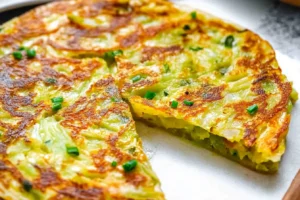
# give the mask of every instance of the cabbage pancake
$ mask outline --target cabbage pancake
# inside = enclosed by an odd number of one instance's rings
[[[47,58],[32,49],[21,51],[22,59],[18,59],[18,54],[9,54],[1,58],[0,85],[0,199],[76,199],[81,200],[96,199],[163,199],[159,181],[153,172],[142,149],[141,142],[135,130],[135,124],[131,116],[128,105],[123,101],[104,61],[98,58],[84,59],[58,58]]]
[[[122,132],[117,127],[132,121],[130,117],[117,119],[104,114],[104,111],[92,111],[99,107],[117,115],[125,104],[121,99],[108,98],[101,104],[96,103],[85,109],[85,104],[102,94],[109,87],[102,81],[103,89],[98,89],[94,84],[110,74],[116,79],[122,98],[129,102],[135,117],[164,128],[196,142],[255,170],[271,173],[277,171],[279,162],[285,150],[285,141],[293,105],[297,99],[297,94],[279,68],[273,49],[269,44],[251,31],[234,26],[204,13],[193,10],[185,10],[169,2],[161,0],[124,0],[114,1],[73,0],[55,2],[38,8],[3,25],[0,34],[0,53],[2,57],[1,65],[15,72],[10,74],[4,69],[1,73],[2,95],[7,95],[6,100],[12,108],[3,103],[2,133],[3,154],[5,159],[4,166],[7,176],[23,176],[27,179],[16,177],[16,184],[3,184],[1,190],[8,194],[37,195],[41,183],[50,181],[37,182],[42,179],[42,166],[50,165],[61,180],[60,184],[51,184],[48,195],[54,198],[74,197],[90,198],[90,184],[101,189],[103,197],[118,199],[112,195],[136,199],[156,199],[163,198],[159,190],[159,183],[146,163],[145,156],[135,157],[143,155],[138,144],[135,150],[136,156],[132,154],[132,141],[138,142],[135,131]],[[60,137],[62,133],[70,138],[67,142],[60,138],[55,140],[64,143],[58,146],[63,156],[52,159],[60,153],[46,153],[54,148],[38,148],[34,146],[45,143],[31,141],[45,136]],[[122,165],[133,159],[138,160],[134,175],[128,179],[132,173],[123,173]],[[94,154],[80,163],[78,160],[84,153],[93,152],[93,148],[108,150],[98,156],[96,162]],[[99,61],[104,65],[104,59],[109,67],[93,76],[96,66],[82,63]],[[66,147],[78,147],[80,155],[74,158],[66,153]],[[28,179],[31,183],[34,193],[27,193],[22,187],[21,182]],[[88,167],[94,167],[99,170],[111,169],[103,173],[94,175]],[[110,145],[111,137],[118,133],[119,137],[114,147]],[[40,155],[47,160],[47,164],[36,164]],[[25,160],[19,154],[25,150],[27,155],[36,154]],[[117,158],[117,167],[113,168],[110,164]],[[72,159],[72,164],[66,165],[64,159]],[[76,180],[86,181],[84,187]],[[74,175],[70,169],[81,171]],[[23,77],[27,81],[19,81],[18,77]],[[63,96],[63,102],[59,99],[50,99]],[[53,114],[53,107],[60,109]],[[62,164],[52,165],[48,158],[53,162]],[[79,62],[78,66],[68,62]],[[12,111],[20,115],[11,116]],[[109,102],[115,109],[111,110]],[[94,145],[86,145],[88,141]],[[20,173],[12,173],[13,169]],[[53,75],[56,81],[51,80]],[[126,157],[121,159],[119,155]]]

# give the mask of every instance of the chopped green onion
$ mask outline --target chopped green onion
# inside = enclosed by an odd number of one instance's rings
[[[20,51],[22,51],[26,49],[24,46],[21,46],[17,49]]]
[[[47,140],[43,143],[48,144],[52,141],[51,140]]]
[[[225,40],[225,47],[230,48],[232,48],[234,40],[234,38],[231,34],[230,36],[227,36]]]
[[[129,172],[135,169],[138,163],[137,160],[131,160],[129,161],[124,164],[123,163],[123,168],[125,172]]]
[[[12,53],[14,58],[17,60],[21,60],[23,57],[22,53],[18,51]]]
[[[57,111],[61,109],[62,108],[62,104],[60,103],[54,103],[52,106],[52,110],[55,111]]]
[[[195,11],[190,14],[192,19],[197,19],[197,12]]]
[[[118,102],[119,101],[118,98],[114,97],[112,97],[110,98],[112,102]]]
[[[30,192],[32,188],[33,187],[31,182],[27,180],[23,180],[22,183],[23,187],[25,191]]]
[[[178,102],[174,100],[171,102],[171,107],[175,109],[178,107]]]
[[[137,75],[131,78],[131,79],[133,83],[140,81],[142,78],[142,76],[141,75]]]
[[[62,103],[64,99],[62,98],[64,97],[56,97],[51,99],[52,103],[53,103],[52,108],[53,111],[57,111],[61,109],[62,107]]]
[[[255,113],[258,111],[258,107],[255,103],[254,105],[250,106],[247,108],[247,112],[251,115],[257,114]]]
[[[62,98],[64,97],[55,97],[51,99],[52,103],[62,103],[64,99]]]
[[[144,97],[145,98],[149,100],[152,100],[156,95],[156,93],[149,91],[147,91]]]
[[[164,93],[164,96],[168,96],[170,94],[166,91],[162,92]]]
[[[112,167],[116,167],[117,166],[117,162],[115,161],[114,160],[111,164]]]
[[[46,81],[48,84],[54,84],[58,81],[56,79],[52,78],[47,78]]]
[[[189,49],[192,51],[199,51],[204,49],[201,47],[190,47]]]
[[[164,64],[164,72],[167,73],[170,71],[170,68],[168,64]]]
[[[121,50],[116,50],[114,51],[107,52],[104,54],[104,58],[110,60],[114,60],[116,56],[124,54],[123,53],[123,51]]]
[[[136,147],[132,147],[127,151],[131,154],[134,154],[136,150]]]
[[[192,101],[184,100],[184,102],[183,103],[187,106],[193,106],[194,103]]]
[[[238,153],[235,149],[232,153],[232,156],[237,157],[238,155]]]
[[[75,156],[79,156],[79,151],[77,147],[67,147],[67,153],[70,155]]]
[[[187,31],[191,29],[189,25],[184,25],[183,29]]]
[[[26,51],[28,59],[29,58],[34,58],[36,55],[36,51],[33,49],[30,49],[26,50]]]

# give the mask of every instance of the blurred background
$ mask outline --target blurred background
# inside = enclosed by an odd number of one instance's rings
[[[254,31],[270,42],[276,50],[295,59],[300,60],[300,7],[289,5],[291,4],[284,3],[278,0],[173,0],[174,2],[186,4],[193,6],[238,24]],[[41,4],[50,0],[0,0],[0,22],[1,24],[10,19],[23,13],[32,8],[37,4]],[[281,0],[290,3],[300,6],[300,0]],[[4,11],[8,9],[10,11]]]

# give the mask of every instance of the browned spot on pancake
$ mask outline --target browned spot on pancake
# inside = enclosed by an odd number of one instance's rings
[[[257,46],[259,40],[260,42],[261,38],[255,34],[251,32],[247,32],[246,34],[245,32],[245,40],[242,47],[242,50],[247,52],[253,50],[253,47],[254,49],[256,45]]]
[[[40,10],[39,14],[40,13],[43,16],[48,16],[53,13],[60,14],[65,14],[76,10],[83,7],[83,6],[87,4],[87,2],[91,2],[89,0],[87,1],[81,0],[74,3],[71,1],[63,1],[53,2],[44,6],[42,6],[35,10],[39,11]]]
[[[123,83],[125,85],[121,85],[122,91],[127,91],[127,92],[131,90],[132,89],[138,90],[136,89],[140,88],[144,88],[148,86],[154,85],[159,81],[156,79],[151,80],[147,79],[143,79],[139,81],[134,83],[127,82]],[[119,83],[120,84],[123,82]]]
[[[6,148],[7,148],[5,144],[1,142],[0,143],[0,154],[6,154]]]
[[[50,30],[52,31],[47,30],[46,25],[43,21],[43,19],[40,15],[36,10],[33,10],[21,16],[18,20],[14,25],[13,33],[7,34],[1,34],[0,37],[0,45],[3,46],[13,45],[13,44],[24,40],[25,39],[51,33],[51,32],[55,32],[57,30]]]
[[[77,200],[104,200],[105,198],[104,189],[95,187],[90,187],[76,184],[76,185],[66,187],[57,191],[58,194],[54,197],[51,199],[54,200],[72,199]]]
[[[114,85],[114,80],[110,75],[106,79],[102,79],[97,82],[93,85],[91,87],[87,93],[90,95],[90,98],[84,97],[79,98],[74,104],[65,109],[63,115],[64,119],[61,123],[62,125],[71,129],[72,131],[72,137],[75,138],[79,134],[81,130],[87,129],[89,127],[94,124],[98,126],[101,125],[101,121],[108,116],[113,113],[117,114],[121,116],[124,110],[128,110],[128,105],[124,102],[119,102],[117,106],[113,105],[109,107],[102,108],[98,106],[103,102],[103,101],[112,97],[119,97],[118,89]],[[101,91],[105,90],[105,93],[101,92]]]
[[[25,137],[25,129],[35,123],[35,119],[41,112],[48,108],[41,102],[35,105],[32,101],[36,94],[30,91],[34,88],[35,84],[40,81],[44,81],[48,78],[53,78],[58,81],[53,86],[57,87],[61,86],[61,90],[71,89],[73,85],[74,81],[87,79],[93,74],[94,69],[102,67],[102,65],[99,61],[92,60],[86,63],[80,60],[73,59],[45,58],[38,56],[33,60],[24,59],[21,61],[16,61],[10,57],[1,58],[2,64],[2,69],[0,69],[0,101],[4,110],[8,112],[12,117],[19,120],[18,124],[14,125],[7,124],[0,121],[1,125],[6,128],[3,141],[5,144],[12,142],[21,137]],[[60,73],[53,69],[54,66],[60,64],[68,64],[72,65],[73,69],[72,74],[68,76],[64,74]],[[33,72],[28,69],[28,65],[37,60],[42,66],[41,72]],[[23,107],[31,107],[34,113],[24,112],[17,111],[18,109]],[[18,91],[29,91],[28,96],[22,96],[18,95]]]
[[[53,169],[49,168],[43,168],[36,166],[40,173],[40,177],[37,179],[33,181],[33,183],[34,187],[40,189],[38,190],[44,191],[49,187],[57,185],[62,184],[63,181],[59,176]]]
[[[120,38],[120,47],[125,48],[130,47],[139,42],[140,38],[139,33],[137,32],[133,32],[135,33],[132,33],[124,37]]]
[[[5,159],[1,158],[2,157],[0,153],[0,183],[4,185],[7,189],[9,187],[12,180],[12,178],[20,183],[22,183],[22,182],[24,179],[22,175],[18,169],[9,161]]]
[[[141,174],[136,173],[132,172],[133,173],[127,173],[125,174],[126,180],[126,182],[131,184],[135,186],[136,187],[141,186],[147,182],[147,178]]]
[[[150,60],[154,57],[156,57],[160,59],[162,59],[166,56],[169,55],[173,55],[182,51],[182,48],[179,46],[161,47],[148,47],[150,46],[143,48],[143,53],[142,62],[144,62]]]
[[[197,89],[194,91],[187,91],[190,93],[187,95],[184,93],[179,97],[177,99],[178,102],[184,102],[185,100],[192,101],[194,104],[191,106],[187,106],[182,103],[183,106],[181,106],[177,109],[181,111],[179,112],[185,113],[185,118],[193,117],[198,115],[199,113],[203,113],[207,108],[207,103],[221,100],[223,97],[222,92],[225,90],[226,86],[224,85],[217,86],[207,85],[203,85],[202,87]]]
[[[104,173],[110,170],[111,168],[110,164],[105,158],[106,155],[108,150],[104,149],[103,149],[101,150],[100,150],[95,154],[92,155],[93,161],[95,165],[97,168],[98,172],[103,173]]]
[[[197,96],[201,96],[203,100],[203,101],[208,102],[210,102],[220,100],[223,98],[222,92],[224,91],[225,87],[224,85],[220,85],[222,86],[212,87],[204,87],[202,91],[199,91],[197,92]]]
[[[119,140],[119,136],[122,135],[123,132],[125,132],[129,129],[132,124],[133,123],[128,123],[126,127],[122,129],[122,133],[117,133],[119,134],[117,135],[113,135],[113,134],[108,137],[107,142],[107,143],[110,147],[110,153],[116,157],[117,158],[117,162],[123,162],[132,159],[132,156],[130,155],[126,152],[122,152],[117,146],[118,140]]]
[[[106,51],[110,50],[109,47],[105,49],[100,49],[96,50],[90,49],[85,49],[81,46],[80,39],[81,38],[83,37],[96,38],[103,33],[108,32],[113,32],[125,26],[131,21],[132,17],[131,15],[123,15],[119,16],[114,16],[110,23],[109,27],[100,26],[95,28],[89,28],[83,27],[82,28],[80,24],[71,24],[69,27],[65,28],[65,31],[60,33],[60,37],[66,38],[63,40],[66,41],[68,45],[62,45],[57,41],[52,40],[48,40],[48,44],[52,46],[57,49],[64,50],[79,51],[83,51],[86,53],[90,52],[91,53],[96,53],[100,54],[105,52]]]
[[[107,1],[83,1],[85,4],[85,9],[80,9],[79,12],[80,16],[86,17],[90,17],[90,18],[98,16],[99,14],[118,15],[122,15],[130,13],[132,9],[129,5],[128,2]]]
[[[290,82],[283,83],[278,75],[274,74],[264,74],[262,75],[258,75],[256,80],[252,84],[252,91],[256,92],[258,95],[253,101],[249,102],[241,101],[237,103],[228,105],[226,106],[234,108],[236,114],[235,119],[242,121],[247,121],[244,125],[245,128],[244,141],[245,146],[250,147],[254,146],[259,133],[258,126],[265,123],[272,127],[276,127],[276,124],[272,125],[274,123],[278,123],[278,114],[286,111],[289,100],[289,95],[293,89]],[[271,94],[267,94],[264,92],[258,92],[264,89],[262,89],[261,83],[267,80],[275,81],[274,82],[275,85],[276,83],[279,90],[278,94],[280,94],[281,98],[279,102],[271,109],[267,109],[268,104],[266,100]],[[289,119],[286,119],[283,126],[278,130],[279,132],[275,134],[277,138],[283,137],[281,136],[286,133],[286,127],[289,122]],[[254,104],[258,105],[258,109],[257,113],[253,116],[249,115],[247,111],[247,107],[254,105]],[[280,142],[279,140],[273,140],[270,144],[270,148],[275,150],[279,146],[274,144],[275,141]]]
[[[33,114],[26,112],[21,112],[17,110],[19,107],[24,106],[32,106],[33,108],[37,106],[37,105],[32,104],[32,100],[33,94],[29,94],[29,96],[24,96],[26,97],[16,95],[12,92],[5,91],[4,93],[0,94],[0,101],[2,104],[4,110],[10,113],[11,116],[17,118],[22,119],[15,125],[8,125],[6,133],[5,133],[3,142],[5,143],[9,143],[16,140],[17,138],[21,137],[25,137],[25,128],[34,123],[34,119],[40,112],[41,111],[37,109],[35,114]]]
[[[3,171],[9,169],[4,162],[0,160],[0,172],[2,170]]]
[[[93,122],[98,121],[100,120],[103,115],[103,114],[98,116],[95,110],[97,106],[97,104],[96,100],[89,100],[85,97],[81,97],[80,99],[75,102],[76,103],[67,108],[66,109],[63,114],[64,119],[61,123],[62,125],[71,129],[72,131],[72,137],[76,137],[76,136],[80,131],[88,128]]]
[[[207,22],[207,25],[210,27],[215,27],[221,29],[223,29],[229,32],[238,32],[239,30],[238,28],[230,24],[225,23],[220,20],[211,20]]]
[[[96,82],[95,86],[98,87],[108,87],[106,86],[110,85],[114,83],[114,78],[110,76],[108,78],[104,79],[102,79]]]

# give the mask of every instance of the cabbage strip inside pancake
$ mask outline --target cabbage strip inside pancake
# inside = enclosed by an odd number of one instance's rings
[[[0,35],[1,72],[0,76],[1,96],[1,115],[0,176],[0,194],[5,197],[20,196],[33,199],[37,196],[48,199],[163,199],[158,180],[153,173],[141,148],[127,104],[120,97],[128,101],[136,118],[167,129],[212,149],[253,169],[264,172],[275,172],[278,168],[278,164],[285,150],[285,141],[293,105],[297,99],[297,94],[279,68],[273,49],[267,42],[249,30],[239,28],[201,12],[179,8],[168,1],[160,0],[147,1],[143,0],[72,0],[55,2],[35,9],[3,25]],[[115,79],[118,90],[114,84]]]

